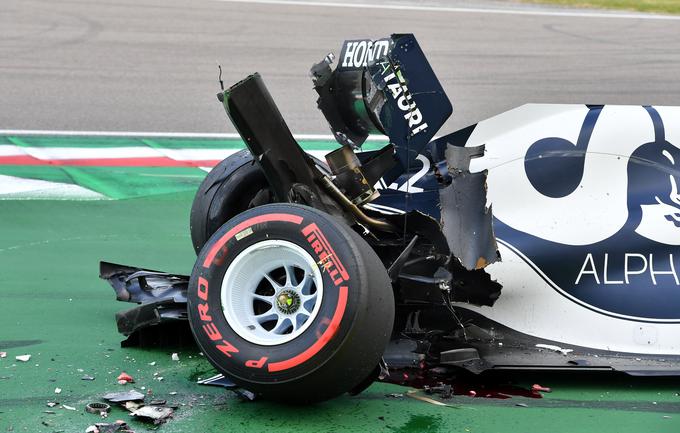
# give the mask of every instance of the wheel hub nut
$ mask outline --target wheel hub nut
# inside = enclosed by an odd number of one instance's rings
[[[300,296],[292,290],[283,290],[278,294],[276,303],[279,310],[285,314],[291,314],[297,311],[300,306]]]

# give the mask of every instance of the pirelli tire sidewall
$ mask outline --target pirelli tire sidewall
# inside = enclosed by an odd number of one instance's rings
[[[209,239],[199,255],[190,280],[188,292],[188,313],[193,333],[205,355],[213,365],[244,387],[267,394],[275,388],[286,388],[286,383],[298,387],[307,382],[315,386],[326,376],[332,376],[333,386],[328,386],[317,398],[325,398],[347,391],[371,373],[382,355],[391,333],[394,315],[394,300],[384,267],[370,247],[352,230],[329,215],[308,207],[288,204],[272,204],[250,209],[227,222]],[[322,269],[323,295],[319,312],[305,332],[289,342],[273,346],[258,345],[241,338],[229,325],[222,311],[221,286],[226,270],[238,254],[255,243],[270,239],[285,240],[298,245],[320,262],[324,262],[318,250],[320,245],[334,260],[325,259],[328,269]]]
[[[197,254],[213,233],[230,218],[247,209],[250,202],[260,190],[267,187],[267,181],[259,166],[254,164],[252,156],[248,150],[244,149],[224,159],[211,170],[202,182],[195,195],[190,213],[190,232],[194,248]]]

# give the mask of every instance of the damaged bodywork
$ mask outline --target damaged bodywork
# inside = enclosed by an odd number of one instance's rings
[[[478,373],[490,369],[614,369],[636,374],[680,374],[678,279],[672,252],[680,244],[676,161],[680,161],[678,129],[665,131],[663,120],[680,114],[675,107],[525,106],[436,139],[435,135],[454,110],[413,34],[396,34],[384,39],[346,41],[337,59],[330,53],[310,69],[318,105],[340,146],[320,162],[303,151],[288,128],[259,74],[253,74],[217,95],[248,148],[218,164],[198,191],[192,210],[192,240],[200,258],[191,277],[102,263],[100,275],[111,283],[119,300],[141,304],[116,316],[120,332],[135,339],[146,330],[193,321],[194,335],[215,342],[216,355],[207,357],[223,373],[242,386],[266,365],[271,374],[311,358],[338,328],[337,315],[322,318],[311,347],[289,360],[276,362],[259,352],[234,367],[223,367],[247,351],[236,345],[256,329],[258,344],[268,346],[267,333],[279,333],[287,343],[315,319],[317,292],[307,289],[317,265],[336,285],[353,281],[331,243],[314,222],[301,230],[312,249],[316,266],[296,265],[302,272],[264,273],[275,295],[253,286],[254,305],[234,297],[243,316],[252,315],[238,331],[242,318],[229,318],[230,263],[248,260],[229,256],[242,245],[278,245],[279,251],[297,255],[288,235],[275,242],[266,230],[259,236],[256,227],[271,221],[302,222],[319,214],[288,214],[286,209],[313,208],[341,223],[368,245],[380,262],[394,298],[394,326],[383,358],[387,365],[426,371],[442,365]],[[210,305],[209,270],[220,266],[221,297],[217,306]],[[639,277],[648,273],[654,286],[663,279],[657,301],[639,303],[650,284]],[[386,135],[388,144],[377,150],[360,150],[370,134]],[[598,324],[601,339],[580,337],[571,327],[587,334],[590,321]],[[608,150],[610,143],[632,138],[642,141],[623,150]],[[658,203],[662,218],[651,226],[641,223]],[[637,232],[639,253],[627,251],[626,233]],[[629,119],[635,132],[624,137],[612,127]],[[215,307],[223,311],[229,326],[221,329],[213,321]],[[361,384],[354,384],[344,391],[355,390],[382,374],[384,362]],[[584,211],[598,208],[612,218],[596,221]],[[616,294],[601,281],[632,291],[629,299]],[[625,175],[643,185],[626,196]],[[616,173],[606,190],[600,176]],[[227,210],[223,203],[238,203],[238,211]],[[236,188],[242,180],[258,188]],[[231,341],[224,335],[235,328],[237,336]],[[277,384],[290,380],[285,375],[271,380]],[[661,190],[655,201],[644,196]],[[612,233],[607,224],[611,222],[621,230]],[[265,207],[278,202],[294,207]],[[275,209],[261,216],[256,209]],[[664,263],[654,269],[653,257]],[[570,222],[554,213],[569,214]],[[244,254],[267,254],[248,249]],[[621,257],[608,262],[617,250]],[[578,137],[575,144],[563,137]]]
[[[189,277],[105,262],[100,262],[100,278],[107,280],[115,291],[117,300],[140,305],[115,314],[118,331],[128,338],[123,345],[181,343],[191,341],[191,336],[186,325],[187,315],[186,307],[187,299],[186,295]],[[162,329],[156,325],[162,325]]]
[[[450,185],[440,190],[442,229],[452,254],[457,258],[466,269],[481,269],[500,259],[499,254],[493,232],[491,207],[486,208],[486,182],[487,172],[469,173],[470,159],[483,156],[484,152],[484,146],[472,148],[461,148],[449,145],[445,153],[447,168],[452,180]]]
[[[347,41],[340,56],[341,62],[335,70],[331,68],[332,54],[312,67],[312,79],[319,95],[318,106],[327,118],[334,134],[343,147],[326,155],[330,173],[323,173],[293,138],[258,74],[254,74],[218,95],[233,123],[243,137],[253,157],[261,167],[278,200],[308,205],[325,211],[353,225],[359,224],[372,234],[376,248],[395,239],[410,241],[419,233],[418,246],[411,254],[420,249],[437,254],[440,266],[455,260],[469,271],[482,269],[500,258],[496,248],[491,223],[491,209],[486,207],[485,172],[469,173],[469,159],[475,155],[453,148],[446,151],[451,156],[441,179],[435,180],[441,199],[431,205],[442,206],[441,216],[415,209],[420,215],[414,218],[408,211],[398,218],[387,218],[370,206],[381,194],[375,185],[390,185],[419,164],[422,152],[452,112],[452,106],[413,35],[394,35],[388,39],[377,41]],[[355,154],[369,134],[378,131],[388,136],[391,143],[378,151]],[[406,202],[411,194],[408,180],[399,198]],[[491,305],[494,301],[490,299],[483,304]]]

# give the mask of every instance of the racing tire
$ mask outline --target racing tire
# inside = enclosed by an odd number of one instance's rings
[[[231,218],[252,206],[254,198],[259,194],[269,198],[268,183],[259,166],[254,163],[252,156],[248,150],[244,149],[224,159],[211,170],[202,182],[194,198],[190,214],[190,230],[192,242],[195,252],[198,254],[205,243],[218,228]]]
[[[275,201],[266,178],[259,165],[255,163],[251,153],[248,149],[243,149],[219,162],[206,176],[199,187],[193,201],[190,214],[190,232],[194,250],[198,254],[203,246],[213,233],[223,224],[240,213],[250,208]],[[309,156],[323,173],[330,173],[327,165],[317,158]]]
[[[205,356],[216,368],[240,386],[264,398],[289,403],[310,403],[332,398],[355,388],[377,367],[389,340],[394,322],[394,298],[391,284],[383,264],[368,244],[348,226],[325,213],[306,206],[291,204],[268,204],[248,210],[227,222],[210,238],[200,252],[188,286],[188,316],[195,339]]]

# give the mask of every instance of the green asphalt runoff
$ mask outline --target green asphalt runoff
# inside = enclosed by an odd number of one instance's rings
[[[188,228],[188,214],[200,177],[184,190],[113,200],[70,201],[66,200],[0,200],[0,350],[8,353],[0,362],[0,432],[83,432],[91,424],[125,419],[135,432],[416,432],[534,432],[567,433],[582,432],[643,433],[680,431],[680,378],[649,378],[603,373],[598,374],[514,373],[511,378],[517,386],[530,387],[534,382],[553,389],[541,399],[518,397],[502,400],[457,396],[440,406],[409,397],[410,388],[376,382],[357,397],[344,396],[316,405],[293,407],[258,401],[246,403],[222,388],[197,385],[196,380],[217,374],[196,348],[179,351],[179,361],[171,361],[172,349],[120,348],[123,337],[117,333],[114,313],[134,306],[116,301],[114,292],[105,281],[98,279],[98,262],[102,260],[177,273],[190,273],[195,259]],[[135,389],[178,406],[173,419],[159,427],[133,419],[126,411],[115,406],[106,421],[84,411],[85,404],[99,400],[104,393]],[[116,383],[116,377],[125,370],[137,382],[123,386]],[[29,362],[16,361],[14,356],[31,354]],[[392,393],[405,394],[401,399],[385,396]],[[93,381],[80,380],[83,375],[95,376]],[[56,408],[47,407],[47,402],[60,402]]]
[[[197,167],[172,166],[168,167],[121,166],[113,167],[89,166],[41,165],[3,165],[0,160],[0,175],[78,185],[112,199],[121,199],[196,190],[207,172]],[[72,151],[99,149],[104,153],[110,148],[118,150],[148,148],[158,151],[160,157],[163,152],[202,150],[233,152],[244,148],[243,141],[239,138],[128,137],[112,136],[21,136],[0,134],[0,151],[4,145],[39,153],[43,150],[60,148]],[[334,140],[324,139],[303,139],[298,141],[304,150],[328,152],[339,146]],[[371,140],[364,144],[363,150],[377,150],[386,143],[381,141]]]

